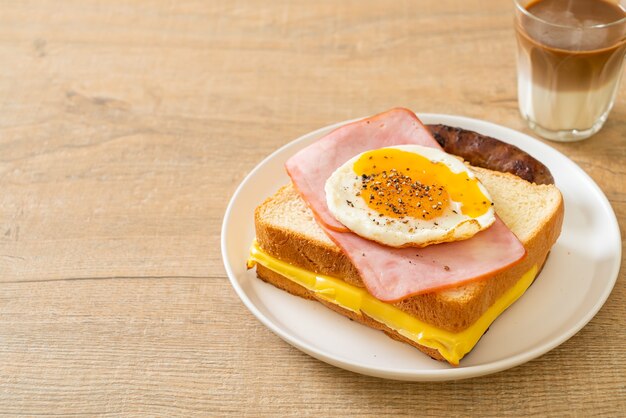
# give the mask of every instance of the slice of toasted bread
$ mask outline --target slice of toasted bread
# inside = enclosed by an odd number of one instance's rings
[[[535,185],[511,174],[471,167],[489,192],[498,215],[524,245],[528,255],[515,266],[488,279],[478,281],[452,289],[409,297],[393,304],[397,308],[431,325],[453,332],[460,332],[475,322],[487,309],[528,271],[534,266],[541,268],[550,249],[560,234],[563,215],[563,202],[559,190],[553,185]],[[260,247],[271,256],[309,271],[339,278],[354,286],[365,287],[352,263],[318,226],[311,211],[290,183],[283,187],[255,210],[256,235]],[[261,266],[257,266],[257,273],[262,279],[298,296],[319,300],[308,290]],[[349,311],[323,301],[331,309],[375,328],[383,330],[393,338],[410,343],[436,359],[443,359],[436,351],[419,345],[367,317],[359,318]]]

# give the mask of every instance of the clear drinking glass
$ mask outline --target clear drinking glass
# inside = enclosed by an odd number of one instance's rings
[[[560,141],[574,141],[587,138],[600,130],[606,120],[614,102],[623,70],[624,56],[626,52],[626,1],[592,0],[515,0],[515,25],[518,47],[517,71],[518,85],[518,101],[521,114],[535,132],[544,138]],[[603,15],[593,16],[611,4],[618,10],[614,15],[610,9]]]

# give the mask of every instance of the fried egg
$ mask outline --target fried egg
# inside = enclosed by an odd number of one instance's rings
[[[461,160],[438,149],[416,145],[401,145],[368,151],[355,156],[336,170],[325,183],[326,200],[329,209],[335,218],[353,232],[364,238],[392,247],[423,247],[433,244],[467,239],[493,224],[495,217],[492,201],[487,191],[474,174]]]

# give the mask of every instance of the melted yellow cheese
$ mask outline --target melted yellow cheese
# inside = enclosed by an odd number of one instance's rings
[[[461,358],[471,350],[494,320],[523,294],[532,283],[538,269],[536,264],[528,271],[475,322],[463,331],[455,333],[428,324],[404,312],[392,305],[381,301],[373,297],[364,289],[353,286],[337,278],[314,273],[279,260],[267,254],[254,242],[251,249],[248,267],[252,267],[258,263],[315,293],[318,297],[358,314],[362,313],[396,331],[405,337],[419,344],[436,350],[451,364],[458,365]]]

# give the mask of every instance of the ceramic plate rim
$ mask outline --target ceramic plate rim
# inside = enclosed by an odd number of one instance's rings
[[[240,284],[231,266],[227,249],[228,232],[234,206],[245,185],[254,178],[259,170],[287,148],[305,143],[343,125],[363,118],[358,118],[329,125],[305,134],[277,149],[255,166],[249,174],[241,181],[229,202],[222,222],[221,239],[221,249],[224,266],[230,282],[238,296],[244,304],[260,322],[285,341],[304,352],[322,361],[347,370],[367,375],[391,379],[418,381],[435,381],[454,380],[480,376],[497,372],[523,364],[544,354],[566,341],[578,332],[597,314],[608,298],[617,280],[621,263],[621,257],[615,257],[609,278],[603,291],[594,305],[583,317],[566,331],[536,347],[518,354],[489,363],[458,368],[442,369],[416,369],[381,367],[360,364],[316,348],[292,334],[282,329],[263,314],[250,299]],[[482,127],[503,132],[503,138],[519,137],[544,151],[566,160],[584,177],[596,192],[605,211],[611,215],[606,221],[610,223],[611,230],[617,232],[613,245],[616,253],[621,254],[621,239],[618,222],[610,203],[600,188],[588,174],[574,162],[560,152],[546,144],[518,131],[488,121],[462,116],[434,113],[418,113],[418,117],[426,123],[442,123],[449,124],[452,119],[455,125],[466,129],[477,130]]]

